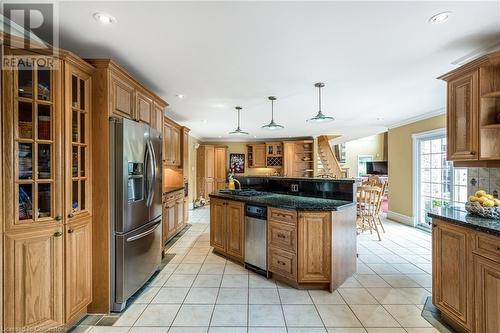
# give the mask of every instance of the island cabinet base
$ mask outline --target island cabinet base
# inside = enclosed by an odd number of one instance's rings
[[[433,303],[441,312],[443,320],[459,332],[490,333],[500,331],[500,237],[481,232],[468,227],[433,217],[433,224]]]

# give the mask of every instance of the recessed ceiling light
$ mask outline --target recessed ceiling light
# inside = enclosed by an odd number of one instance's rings
[[[101,12],[97,12],[93,14],[94,19],[95,19],[101,23],[104,24],[108,24],[115,23],[116,21],[116,19],[112,16],[106,13]]]
[[[218,138],[222,138],[223,137],[219,135]]]
[[[180,99],[183,99],[185,96],[182,94],[176,94],[176,97]]]
[[[257,138],[257,136],[255,135],[252,137]]]
[[[450,11],[445,11],[447,12],[442,12],[432,16],[428,21],[429,23],[434,24],[439,24],[444,22],[447,21],[451,13]]]
[[[378,121],[381,121],[385,119],[383,117],[379,117],[375,119]]]

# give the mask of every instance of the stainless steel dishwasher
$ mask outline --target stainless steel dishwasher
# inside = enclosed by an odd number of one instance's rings
[[[245,213],[245,267],[258,273],[263,275],[267,275],[267,207],[250,204],[246,204]]]

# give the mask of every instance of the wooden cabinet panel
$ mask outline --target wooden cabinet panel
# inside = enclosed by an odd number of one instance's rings
[[[298,221],[298,282],[330,282],[331,266],[331,217],[330,212],[308,212],[306,213],[300,213]]]
[[[474,252],[479,254],[490,259],[500,263],[500,238],[481,233],[476,233],[474,237]]]
[[[214,176],[217,181],[225,181],[226,177],[226,150],[228,150],[224,147],[215,147],[214,150],[214,158],[215,162],[214,171]]]
[[[214,166],[215,160],[215,150],[213,146],[207,146],[205,150],[205,177],[208,178],[214,178],[215,176],[215,164]]]
[[[286,250],[290,252],[296,253],[297,249],[297,231],[296,227],[289,224],[281,223],[282,222],[269,221],[268,230],[268,246],[270,246],[281,249]]]
[[[226,236],[227,230],[225,220],[225,201],[217,199],[212,199],[210,203],[210,245],[216,249],[222,252],[226,252]]]
[[[181,200],[177,200],[175,205],[176,215],[176,227],[175,227],[177,231],[181,230],[184,226],[184,206],[183,199],[179,199]]]
[[[136,119],[134,104],[134,84],[128,80],[122,77],[112,73],[110,78],[111,96],[111,116],[125,117],[131,119]]]
[[[471,259],[470,236],[468,230],[460,227],[452,226],[434,219],[432,235],[433,239],[433,303],[446,315],[462,326],[470,331],[473,312],[469,302],[472,298],[472,280],[469,275],[468,267],[472,266]]]
[[[152,125],[153,119],[153,101],[151,98],[144,94],[138,91],[136,91],[136,105],[137,119],[142,122]]]
[[[172,127],[170,124],[163,121],[163,159],[164,163],[168,165],[172,165],[173,163],[173,153],[172,147],[173,149],[172,134]]]
[[[295,143],[289,142],[284,142],[284,149],[283,168],[283,172],[284,176],[288,177],[292,177],[295,176],[294,170],[295,162]]]
[[[173,165],[180,166],[182,162],[180,150],[181,150],[181,141],[180,129],[173,126],[171,134],[172,135],[171,144],[171,150],[172,158],[171,156],[172,164]]]
[[[182,131],[182,147],[181,151],[182,155],[182,163],[181,165],[183,169],[185,181],[186,181],[189,174],[189,132],[190,132],[189,128],[183,126]]]
[[[4,314],[4,324],[11,329],[25,330],[36,329],[42,331],[46,329],[58,327],[64,323],[63,310],[63,233],[61,228],[44,228],[43,230],[9,234],[5,235],[5,282],[4,295],[5,299]]]
[[[296,226],[297,224],[297,211],[279,209],[270,207],[269,209],[268,207],[268,220],[271,220],[289,224],[292,226]]]
[[[448,107],[447,111],[448,121],[448,160],[460,161],[467,160],[474,160],[478,159],[478,109],[479,99],[478,95],[479,85],[479,74],[477,70],[456,79],[448,82]]]
[[[161,133],[163,135],[162,131],[163,127],[164,109],[161,105],[155,102],[154,101],[153,106],[151,121],[151,126]]]
[[[65,277],[66,321],[69,321],[85,309],[92,299],[92,292],[91,288],[92,278],[92,243],[91,236],[92,232],[90,219],[86,218],[67,225],[65,229]]]
[[[500,332],[500,263],[489,260],[478,255],[474,255],[475,287],[475,328],[474,332],[479,333],[487,333]]]
[[[297,276],[297,264],[296,255],[287,251],[282,250],[272,247],[268,247],[268,271],[275,273],[292,280],[296,280]]]
[[[189,201],[187,197],[185,197],[183,201],[184,213],[184,225],[186,225],[188,223],[189,219]]]
[[[266,167],[266,145],[264,144],[260,144],[256,145],[253,145],[253,156],[254,158],[253,167]]]
[[[230,255],[240,260],[244,260],[245,238],[245,222],[244,211],[244,203],[239,202],[227,201],[226,204],[226,210],[225,215],[227,218],[226,224],[227,240],[227,245],[226,252]]]

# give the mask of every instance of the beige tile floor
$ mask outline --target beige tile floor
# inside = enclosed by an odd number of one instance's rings
[[[190,211],[190,222],[193,226],[166,252],[176,255],[112,327],[96,326],[87,328],[90,333],[174,333],[178,332],[205,333],[227,332],[236,333],[328,332],[333,333],[426,333],[437,332],[420,314],[425,300],[431,293],[431,236],[423,231],[385,220],[386,231],[381,242],[368,233],[358,236],[358,248],[359,256],[357,273],[333,293],[315,290],[296,290],[254,274],[231,262],[211,253],[209,242],[209,208]]]

